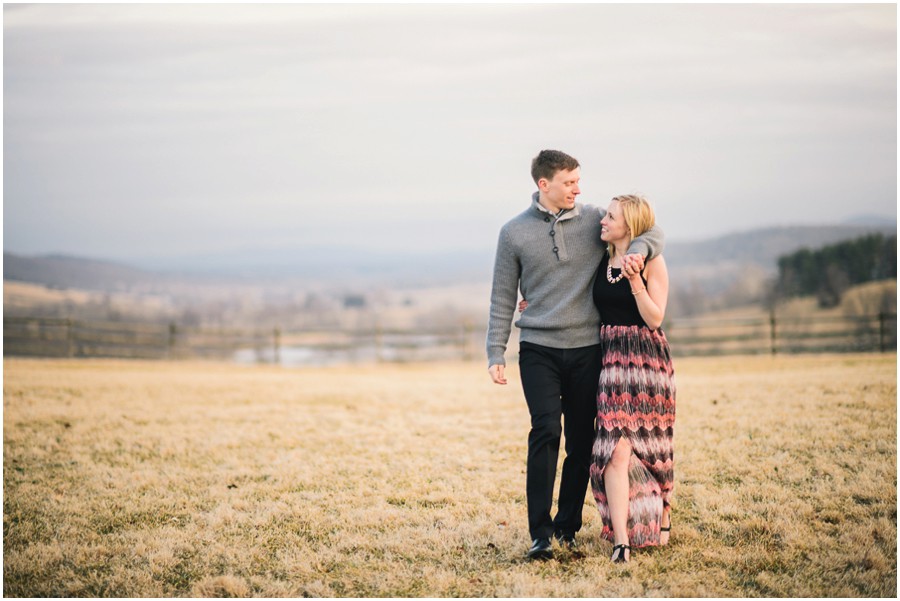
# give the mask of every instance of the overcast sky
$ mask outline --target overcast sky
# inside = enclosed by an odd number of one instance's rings
[[[500,225],[526,207],[534,187],[529,174],[530,159],[542,148],[556,148],[576,156],[582,164],[582,201],[605,206],[615,193],[642,192],[652,200],[670,240],[698,239],[761,226],[808,223],[836,223],[862,213],[897,218],[896,13],[895,5],[579,5],[142,5],[4,5],[4,250],[26,254],[54,252],[123,260],[253,249],[356,248],[418,252],[493,248]]]

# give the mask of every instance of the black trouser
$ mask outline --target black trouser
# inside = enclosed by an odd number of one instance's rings
[[[582,526],[582,513],[589,477],[589,468],[594,436],[594,422],[596,414],[596,396],[601,365],[600,345],[571,349],[556,349],[521,341],[519,362],[522,385],[531,417],[531,429],[528,440],[527,476],[526,491],[531,538],[548,538],[555,533],[574,535]],[[566,458],[563,464],[556,518],[551,520],[552,498],[562,429],[560,420],[564,416]]]

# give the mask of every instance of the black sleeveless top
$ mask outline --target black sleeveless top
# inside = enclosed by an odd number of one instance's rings
[[[615,284],[610,284],[607,278],[607,267],[609,263],[609,254],[604,252],[604,257],[596,274],[593,287],[593,301],[599,312],[602,325],[625,326],[646,326],[647,324],[640,315],[635,297],[632,293],[628,279],[624,277]],[[621,273],[621,269],[613,268],[611,277],[615,278]]]

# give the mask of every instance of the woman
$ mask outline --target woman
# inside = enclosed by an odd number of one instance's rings
[[[645,199],[633,194],[613,198],[601,223],[601,239],[607,243],[608,252],[599,267],[593,289],[594,301],[601,315],[602,368],[597,395],[597,428],[590,473],[593,492],[603,523],[602,536],[614,543],[612,558],[613,562],[628,562],[632,548],[667,544],[670,527],[670,505],[673,489],[673,428],[675,413],[675,383],[668,343],[660,327],[665,313],[668,291],[668,276],[665,261],[661,255],[648,260],[642,272],[628,268],[623,271],[623,258],[631,240],[653,226],[655,219],[652,209]]]

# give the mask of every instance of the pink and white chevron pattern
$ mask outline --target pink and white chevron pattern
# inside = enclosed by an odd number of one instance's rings
[[[590,472],[593,493],[603,524],[602,536],[613,542],[613,534],[603,477],[605,469],[620,438],[625,436],[631,444],[633,451],[629,466],[630,483],[628,528],[630,545],[636,548],[659,545],[660,523],[664,506],[671,504],[674,486],[673,460],[674,456],[673,435],[675,416],[675,381],[668,343],[662,330],[651,330],[645,326],[601,326],[603,361],[597,396],[597,429]]]

